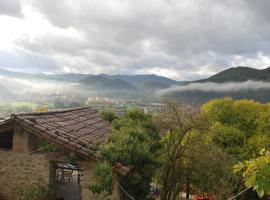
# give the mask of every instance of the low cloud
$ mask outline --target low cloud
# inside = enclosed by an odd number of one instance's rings
[[[249,90],[270,89],[270,83],[268,82],[258,81],[254,81],[248,80],[250,81],[242,82],[237,82],[217,83],[210,82],[200,83],[192,83],[185,85],[181,86],[177,86],[175,85],[167,89],[163,89],[158,91],[155,95],[161,96],[168,93],[173,92],[180,92],[192,91],[213,92],[237,92],[247,90]]]
[[[0,80],[1,84],[14,93],[17,94],[21,95],[28,94],[49,95],[56,94],[64,94],[85,92],[78,83],[69,83],[58,81],[52,81],[36,79],[27,79],[0,77]]]

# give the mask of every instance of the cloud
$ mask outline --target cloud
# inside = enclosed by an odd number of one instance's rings
[[[247,90],[249,90],[270,89],[270,83],[268,82],[258,81],[254,81],[248,80],[250,81],[242,82],[237,82],[217,83],[210,82],[202,83],[193,83],[181,86],[173,86],[167,89],[163,89],[155,93],[159,96],[161,96],[167,93],[174,92],[196,91],[209,92],[215,92],[219,93],[228,92],[237,92]]]
[[[128,74],[149,73],[155,73],[181,80],[202,78],[238,64],[245,64],[251,67],[260,68],[266,66],[270,57],[270,15],[267,8],[270,3],[266,0],[259,1],[245,0],[230,0],[226,1],[206,0],[184,0],[180,1],[174,0],[113,0],[107,1],[93,0],[89,1],[77,0],[64,0],[60,1],[50,0],[21,0],[22,16],[20,23],[25,27],[25,31],[18,29],[19,35],[14,35],[14,40],[10,40],[14,46],[28,53],[38,55],[37,59],[41,61],[51,58],[56,65],[47,71],[56,72],[67,71],[71,72],[104,73],[124,73]],[[43,67],[36,65],[36,71],[44,71]],[[26,70],[25,65],[20,65],[22,70]],[[26,39],[20,39],[22,34]],[[6,37],[11,34],[7,32]],[[0,68],[4,64],[0,63]]]
[[[94,91],[85,90],[79,83],[70,83],[58,81],[49,80],[33,79],[11,78],[9,77],[0,76],[1,85],[5,85],[4,86],[15,94],[21,96],[28,98],[29,98],[29,94],[34,100],[34,98],[45,97],[49,97],[50,95],[61,94],[62,96],[75,94],[79,97],[79,94],[87,95],[91,95]]]
[[[21,17],[21,5],[19,0],[1,0],[0,3],[0,16],[3,15],[8,15],[17,17]]]
[[[1,68],[3,69],[15,71],[23,71],[21,72],[27,71],[31,73],[48,72],[52,71],[56,69],[57,69],[57,63],[49,56],[41,55],[37,53],[19,50],[13,51],[12,52],[0,50],[0,58]]]

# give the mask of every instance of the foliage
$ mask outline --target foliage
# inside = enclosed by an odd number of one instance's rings
[[[258,125],[258,120],[257,120],[261,113],[264,109],[264,105],[258,103],[251,100],[241,100],[233,101],[233,99],[229,97],[225,97],[227,98],[219,99],[214,99],[203,105],[202,109],[206,113],[211,117],[213,121],[217,121],[223,124],[227,124],[232,125],[236,128],[243,132],[248,136],[253,133],[256,129]]]
[[[46,140],[44,139],[39,139],[38,142],[38,149],[42,150],[40,151],[53,152],[58,152],[60,150],[58,146],[57,148],[57,146],[50,143]]]
[[[89,187],[89,188],[93,193],[97,193],[99,194],[103,192],[110,194],[112,193],[112,184],[113,180],[112,171],[112,167],[110,163],[104,161],[102,162],[97,163],[95,171],[95,175],[100,177],[98,178],[100,178],[98,182],[91,183]]]
[[[224,98],[210,101],[202,106],[202,110],[174,103],[168,103],[164,113],[160,115],[155,123],[151,116],[137,110],[130,110],[123,117],[113,120],[114,131],[109,139],[108,143],[104,145],[101,151],[102,158],[112,165],[116,162],[120,162],[126,165],[130,165],[134,167],[132,171],[120,182],[128,192],[137,199],[147,199],[149,192],[149,184],[153,177],[157,180],[161,190],[161,200],[172,200],[177,199],[180,191],[186,190],[187,196],[192,190],[198,193],[210,192],[218,199],[225,199],[229,193],[241,191],[243,186],[239,173],[234,175],[232,168],[237,162],[249,159],[253,159],[244,163],[241,170],[248,170],[247,166],[243,167],[248,162],[255,160],[254,158],[258,155],[261,148],[269,148],[270,144],[270,105],[247,100],[239,100],[235,101],[231,98]],[[259,182],[255,188],[261,191],[260,187],[265,186],[265,183],[261,183],[263,178],[259,173],[256,178]],[[160,142],[159,132],[163,134]],[[270,172],[267,169],[263,169],[264,173]],[[255,174],[260,172],[256,169]],[[269,192],[264,188],[265,193]],[[254,178],[255,175],[249,175]],[[158,166],[158,170],[154,169]]]
[[[66,153],[68,157],[68,163],[75,164],[77,164],[81,157],[81,156],[73,152],[66,152]]]
[[[243,177],[244,183],[247,188],[253,187],[256,192],[258,193],[259,197],[263,197],[265,195],[270,195],[270,152],[268,152],[264,150],[262,150],[261,154],[259,157],[242,162],[239,162],[236,166],[235,164],[234,169],[235,173],[241,171],[243,171]]]
[[[244,160],[254,159],[258,156],[261,149],[270,147],[270,136],[269,131],[270,123],[269,119],[270,113],[270,109],[269,104],[262,104],[249,100],[234,100],[228,97],[221,99],[215,99],[210,101],[202,106],[202,110],[204,114],[209,116],[211,122],[210,131],[210,137],[214,144],[220,147],[227,154],[234,158],[232,161],[232,166],[238,162],[242,162]],[[239,175],[240,174],[234,174],[232,178],[232,182],[235,186],[232,192],[238,192],[242,190],[244,186]]]
[[[106,111],[102,111],[102,113],[101,113],[104,120],[111,122],[117,118],[114,111],[110,110],[104,110]]]
[[[241,131],[234,127],[230,125],[222,124],[219,122],[214,122],[209,129],[212,134],[211,134],[213,142],[223,149],[224,149],[224,151],[230,155],[232,155],[237,158],[241,159],[241,157],[240,156],[244,154],[243,150],[245,138],[245,134]]]
[[[216,145],[209,141],[208,136],[204,132],[200,132],[197,130],[192,133],[185,142],[184,149],[185,147],[184,160],[184,172],[187,172],[183,175],[189,180],[191,187],[199,193],[210,193],[215,196],[216,199],[225,199],[231,190],[231,182],[229,181],[232,177],[231,172],[232,158],[225,153]]]
[[[202,111],[208,115],[212,120],[213,121],[217,121],[223,124],[225,123],[228,124],[233,122],[233,114],[232,109],[233,99],[229,97],[226,97],[222,99],[215,99],[210,101],[202,106]]]
[[[270,143],[260,143],[258,139],[262,135],[266,141],[270,141],[269,126],[269,120],[270,112],[269,105],[265,104],[261,104],[250,100],[238,100],[234,101],[232,98],[226,97],[228,98],[218,99],[212,100],[202,106],[202,109],[205,114],[209,116],[212,122],[212,126],[211,130],[214,142],[219,145],[221,145],[226,152],[237,157],[239,161],[244,159],[248,159],[254,157],[254,155],[258,155],[259,152],[262,147],[268,147]]]
[[[20,190],[20,200],[49,200],[53,198],[55,191],[52,186],[47,186],[42,183],[42,179],[38,179],[40,180],[36,183],[29,186],[25,187]]]
[[[69,152],[71,151],[62,148],[54,144],[48,142],[47,140],[43,139],[39,139],[38,142],[38,149],[45,152],[60,152],[64,153],[67,157],[68,161],[68,163],[75,164],[77,164],[79,160],[83,159],[84,158],[80,155],[74,152]]]
[[[223,161],[219,158],[228,159],[228,157],[213,144],[210,142],[208,135],[204,134],[208,127],[208,122],[207,117],[194,108],[190,108],[183,105],[169,102],[167,105],[167,112],[160,117],[159,124],[161,129],[166,131],[165,132],[162,139],[161,167],[157,175],[162,188],[161,195],[161,200],[173,200],[178,199],[178,193],[186,188],[187,199],[192,188],[202,192],[222,193],[218,190],[229,188],[225,181],[230,169],[226,163],[220,163]]]
[[[158,166],[157,159],[157,154],[159,147],[159,133],[157,128],[153,120],[151,115],[145,114],[141,111],[136,109],[133,109],[126,112],[123,117],[118,118],[114,122],[114,127],[115,129],[111,135],[107,144],[102,147],[101,152],[103,159],[107,161],[113,165],[115,162],[119,162],[127,166],[132,166],[132,170],[127,176],[123,177],[120,183],[125,189],[129,193],[136,199],[146,199],[149,194],[150,190],[150,183],[155,171],[156,167]]]

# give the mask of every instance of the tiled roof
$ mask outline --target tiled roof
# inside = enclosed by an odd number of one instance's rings
[[[96,149],[98,144],[105,141],[112,128],[111,124],[103,119],[96,109],[94,110],[88,107],[79,108],[66,110],[57,111],[41,112],[31,113],[13,114],[12,117],[16,122],[22,125],[24,129],[25,129],[31,133],[37,135],[53,142],[64,147],[72,150],[84,155],[88,155]]]

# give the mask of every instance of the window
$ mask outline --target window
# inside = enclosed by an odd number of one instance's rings
[[[0,133],[0,149],[12,149],[13,137],[13,130],[9,130],[11,131],[8,131]]]

